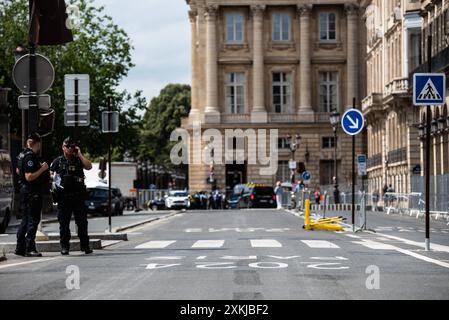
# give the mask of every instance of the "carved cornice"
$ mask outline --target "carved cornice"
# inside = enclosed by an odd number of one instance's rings
[[[302,16],[310,16],[313,6],[312,4],[302,4],[297,6],[297,15],[301,17]]]
[[[189,15],[189,19],[191,23],[195,23],[198,15],[198,11],[195,9],[191,9],[193,10],[189,10],[188,15]]]
[[[218,10],[219,6],[214,4],[212,5],[207,5],[205,8],[204,14],[206,18],[207,19],[211,20],[215,20],[216,19],[218,14]]]
[[[358,16],[360,12],[360,9],[358,5],[352,4],[346,4],[345,7],[345,12],[347,16],[353,16],[351,17]]]
[[[262,18],[265,11],[266,7],[265,5],[252,5],[251,8],[251,13],[252,17],[257,18]]]

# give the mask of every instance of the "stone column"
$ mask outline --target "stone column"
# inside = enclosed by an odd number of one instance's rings
[[[299,5],[297,8],[297,12],[300,22],[300,67],[299,74],[300,72],[299,87],[300,98],[298,112],[301,116],[303,121],[313,121],[312,94],[312,80],[311,47],[311,39],[310,16],[312,8],[312,5]]]
[[[205,16],[206,20],[206,96],[205,121],[207,123],[220,123],[220,112],[218,108],[218,65],[217,40],[216,19],[218,10],[218,6],[214,5],[206,6]]]
[[[358,45],[357,34],[358,18],[359,10],[358,6],[353,4],[349,4],[345,6],[347,18],[347,96],[346,107],[352,106],[354,96],[356,99],[356,103],[359,103],[358,98],[358,78],[357,65],[358,61],[357,52]]]
[[[267,123],[267,113],[265,103],[265,99],[264,80],[265,76],[264,69],[264,59],[263,36],[263,19],[265,7],[264,5],[255,5],[251,7],[253,22],[253,106],[251,114],[251,122],[256,123]]]
[[[189,15],[191,26],[191,53],[192,75],[191,86],[192,90],[191,99],[191,109],[189,117],[191,122],[199,120],[200,111],[199,110],[199,101],[198,97],[199,91],[198,80],[199,82],[198,75],[198,31],[197,24],[198,12],[195,10],[190,10]]]

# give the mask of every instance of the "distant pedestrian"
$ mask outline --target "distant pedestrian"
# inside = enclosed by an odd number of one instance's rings
[[[315,203],[318,205],[320,205],[321,199],[321,192],[319,187],[317,187],[314,193]]]
[[[281,182],[277,182],[275,190],[274,190],[275,192],[277,204],[277,209],[280,210],[282,209],[282,200],[284,192],[283,188],[282,187]]]

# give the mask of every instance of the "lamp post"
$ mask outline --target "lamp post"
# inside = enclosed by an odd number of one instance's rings
[[[294,162],[295,160],[295,156],[296,152],[299,148],[299,141],[301,140],[301,136],[299,134],[293,135],[295,136],[288,135],[287,138],[289,142],[289,146],[291,154],[291,161]],[[296,168],[295,169],[291,168],[291,180],[292,186],[295,182],[295,178]]]
[[[338,187],[338,172],[337,151],[337,127],[340,122],[340,114],[334,109],[332,113],[330,115],[330,122],[332,126],[334,135],[334,171],[335,175],[334,182],[334,198],[335,204],[339,204],[340,202],[340,197],[339,199],[340,193]]]

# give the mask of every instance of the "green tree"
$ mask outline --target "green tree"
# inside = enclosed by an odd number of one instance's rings
[[[64,127],[63,123],[64,103],[64,74],[90,74],[91,126],[80,129],[80,139],[84,149],[89,155],[95,158],[104,155],[107,151],[107,140],[101,132],[101,112],[107,109],[106,103],[110,97],[114,103],[114,110],[120,111],[121,129],[119,134],[114,136],[114,140],[116,160],[120,160],[125,151],[130,151],[131,155],[137,156],[138,148],[128,144],[131,138],[137,136],[140,129],[141,122],[140,111],[145,108],[146,102],[141,93],[118,92],[117,88],[121,80],[127,76],[129,70],[134,66],[131,59],[132,47],[128,36],[125,31],[114,23],[112,18],[103,13],[104,8],[93,5],[93,0],[79,0],[70,2],[80,7],[80,28],[73,30],[74,41],[64,46],[40,46],[37,51],[49,58],[55,68],[56,73],[54,85],[48,93],[52,99],[52,107],[56,110],[55,132],[44,140],[44,157],[49,160],[59,154],[62,138],[73,133],[72,129]],[[18,45],[26,45],[28,34],[28,1],[8,0],[0,0],[0,49],[4,58],[0,60],[0,86],[9,87],[15,89],[10,96],[12,108],[10,116],[12,133],[21,133],[21,113],[16,106],[19,93],[12,82],[12,70],[15,62],[13,52]]]
[[[188,116],[191,106],[191,89],[189,85],[179,84],[170,84],[161,90],[159,95],[151,100],[147,111],[144,116],[144,124],[141,136],[140,158],[144,160],[149,160],[167,169],[175,169],[185,171],[185,167],[179,168],[175,168],[171,165],[170,156],[171,147],[176,143],[170,143],[170,137],[172,132],[181,125],[181,118]]]

